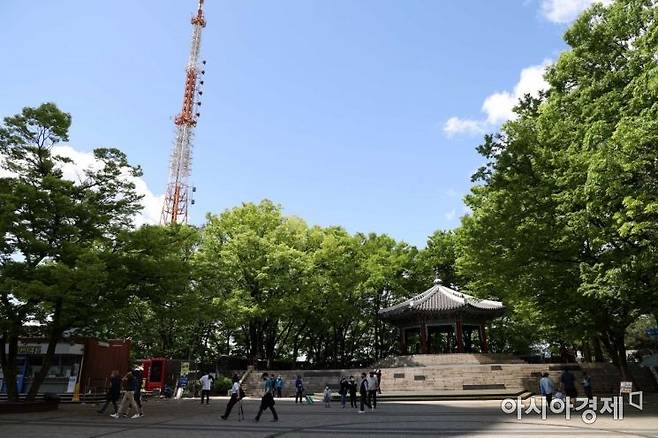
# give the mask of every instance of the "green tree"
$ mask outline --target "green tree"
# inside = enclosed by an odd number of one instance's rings
[[[283,342],[288,337],[293,325],[290,321],[290,311],[306,286],[309,265],[307,254],[304,250],[307,227],[302,220],[292,217],[284,217],[281,213],[281,208],[268,200],[257,204],[246,204],[218,215],[209,215],[207,224],[204,228],[197,260],[201,270],[209,275],[203,279],[207,286],[226,291],[226,303],[232,311],[240,316],[236,322],[239,326],[234,333],[238,345],[244,346],[244,352],[253,363],[262,358],[271,364]]]
[[[513,302],[526,302],[541,310],[543,318],[557,328],[559,337],[572,343],[590,337],[602,342],[610,358],[618,367],[625,378],[629,378],[624,338],[627,326],[642,313],[655,313],[656,299],[656,193],[657,176],[655,155],[657,110],[656,9],[651,0],[614,1],[608,8],[596,4],[583,14],[566,33],[565,39],[572,49],[562,54],[546,75],[551,89],[538,99],[526,97],[517,108],[518,119],[507,123],[499,135],[487,136],[478,151],[490,161],[474,177],[480,182],[466,199],[474,214],[464,219],[463,254],[458,259],[459,269],[471,279],[471,287],[480,290],[492,290]]]
[[[198,357],[202,352],[200,347],[210,325],[212,302],[200,292],[192,260],[199,241],[199,231],[193,227],[179,224],[168,226],[145,225],[136,230],[124,233],[120,236],[125,274],[123,281],[130,295],[125,307],[105,330],[106,335],[132,339],[137,347],[136,353],[144,357],[152,356],[175,357]]]
[[[20,115],[5,118],[0,128],[0,167],[11,176],[0,179],[0,220],[5,241],[0,258],[0,313],[3,317],[0,353],[4,375],[7,382],[15,382],[17,344],[26,322],[36,322],[48,339],[48,348],[41,368],[34,378],[27,398],[34,398],[52,363],[56,344],[66,330],[87,326],[107,314],[122,297],[121,290],[107,288],[108,266],[114,266],[114,250],[117,234],[131,224],[132,217],[140,208],[139,197],[135,194],[133,184],[126,179],[126,175],[139,176],[139,169],[130,166],[124,154],[115,149],[96,149],[94,153],[98,166],[85,170],[80,182],[64,179],[61,168],[69,159],[52,154],[52,145],[67,140],[71,117],[50,103],[34,108],[24,108]],[[9,399],[17,400],[16,387],[7,384]]]
[[[430,285],[437,275],[444,284],[450,287],[457,288],[463,287],[467,281],[456,272],[456,261],[459,249],[457,241],[457,232],[452,230],[438,230],[428,237],[426,247],[419,254],[418,267],[419,273],[423,278],[424,284]]]

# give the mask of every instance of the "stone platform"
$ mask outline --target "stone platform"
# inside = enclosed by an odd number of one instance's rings
[[[389,361],[398,365],[387,368],[381,367],[382,376],[381,387],[383,393],[404,394],[405,399],[433,399],[429,396],[438,393],[464,393],[467,399],[492,399],[492,391],[496,391],[500,399],[506,398],[509,394],[538,393],[538,380],[545,371],[558,384],[562,371],[568,368],[574,373],[579,393],[584,393],[581,383],[584,370],[592,377],[594,393],[600,395],[616,394],[619,390],[620,375],[613,365],[605,363],[561,364],[527,364],[511,356],[499,356],[499,363],[491,363],[496,359],[496,355],[456,355],[419,355],[393,358]],[[267,371],[274,376],[281,375],[285,382],[283,396],[294,396],[294,382],[297,375],[301,375],[306,391],[310,393],[321,393],[327,384],[336,393],[341,376],[354,376],[358,382],[360,374],[368,369],[337,369],[333,370],[311,370]],[[656,381],[648,370],[638,367],[633,367],[634,378],[640,389],[649,392],[657,392]],[[243,383],[247,394],[258,394],[261,383],[260,375],[265,371],[253,371],[246,376]],[[407,366],[399,366],[404,361]]]

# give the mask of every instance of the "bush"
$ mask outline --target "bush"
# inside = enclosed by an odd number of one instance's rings
[[[212,393],[223,396],[228,394],[228,392],[232,385],[232,382],[230,378],[223,376],[217,376],[214,381],[213,390],[212,388]]]

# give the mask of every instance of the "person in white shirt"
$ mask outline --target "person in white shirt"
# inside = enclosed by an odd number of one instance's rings
[[[376,398],[378,386],[377,378],[374,371],[370,371],[368,378],[367,376],[368,388],[368,403],[373,411],[376,409],[377,402]]]
[[[208,372],[201,377],[200,381],[201,387],[202,385],[201,398],[201,404],[205,403],[204,402],[204,398],[205,396],[206,404],[209,404],[209,398],[210,392],[212,385],[212,381],[213,381],[212,377]]]
[[[219,418],[226,420],[230,414],[233,407],[240,399],[240,386],[239,377],[236,375],[234,375],[232,380],[234,381],[230,390],[230,399],[226,407],[225,413]]]

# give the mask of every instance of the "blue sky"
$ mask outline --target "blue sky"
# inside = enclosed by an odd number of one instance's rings
[[[509,114],[509,108],[519,93],[541,87],[541,66],[566,49],[561,37],[569,21],[593,0],[395,0],[206,0],[207,26],[203,34],[202,57],[208,61],[201,116],[195,137],[192,181],[198,188],[191,222],[201,225],[207,212],[220,212],[244,202],[269,198],[283,205],[286,213],[300,216],[311,224],[342,225],[350,231],[381,232],[420,246],[435,229],[456,227],[464,210],[461,198],[470,188],[470,174],[482,163],[475,150],[484,132],[494,130]],[[130,161],[143,167],[150,211],[158,210],[157,199],[165,190],[169,155],[174,133],[172,120],[180,106],[195,0],[124,0],[102,1],[62,0],[0,1],[0,48],[5,62],[0,72],[0,115],[5,116],[50,100],[74,116],[69,145],[80,153],[101,146],[116,146],[128,154]]]

